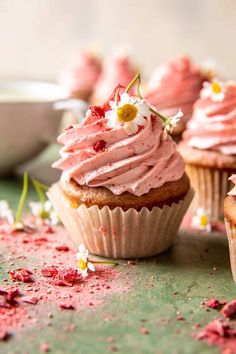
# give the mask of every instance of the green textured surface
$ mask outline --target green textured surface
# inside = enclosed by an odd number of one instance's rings
[[[218,315],[214,310],[206,311],[205,307],[201,305],[202,301],[213,297],[229,300],[236,297],[236,288],[233,282],[230,270],[227,240],[224,235],[217,235],[191,234],[182,230],[177,238],[174,246],[166,253],[150,259],[139,261],[137,265],[128,267],[126,262],[122,262],[118,268],[124,281],[129,281],[132,286],[131,290],[120,295],[111,295],[104,305],[91,309],[86,308],[79,312],[73,311],[58,311],[55,305],[36,305],[33,310],[40,320],[35,325],[18,330],[12,339],[5,343],[0,343],[0,353],[27,353],[31,354],[39,353],[39,347],[42,340],[49,343],[52,353],[111,353],[111,347],[107,340],[107,336],[114,336],[118,353],[145,353],[168,354],[177,353],[181,354],[194,353],[218,353],[219,349],[210,347],[205,343],[192,339],[193,327],[196,323],[205,324]],[[15,205],[20,192],[20,181],[15,179],[2,179],[0,183],[0,199],[6,198]],[[76,324],[75,332],[65,332],[62,328],[71,323]],[[0,264],[0,275],[1,285],[6,273],[5,265]],[[48,319],[46,314],[50,311],[53,313],[52,326],[46,326]],[[148,329],[149,334],[145,335],[141,334],[139,328],[143,326]],[[187,320],[179,322],[176,318],[178,311]],[[0,251],[3,252],[0,240]],[[178,292],[174,296],[173,292]]]

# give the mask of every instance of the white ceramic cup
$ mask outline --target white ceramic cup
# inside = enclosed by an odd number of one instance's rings
[[[53,108],[55,102],[68,99],[69,95],[67,90],[60,86],[49,83],[32,81],[0,81],[0,175],[5,175],[12,172],[18,165],[34,157],[44,149],[52,139],[56,137],[61,120],[62,112]]]

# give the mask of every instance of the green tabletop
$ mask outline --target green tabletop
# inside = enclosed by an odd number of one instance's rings
[[[165,253],[152,258],[138,261],[136,265],[128,265],[126,261],[121,261],[117,269],[120,274],[120,281],[130,283],[130,289],[118,294],[114,294],[107,298],[105,303],[92,309],[83,308],[78,311],[59,311],[53,304],[45,305],[38,304],[33,310],[39,320],[35,324],[16,330],[12,338],[6,342],[0,342],[0,353],[40,353],[40,344],[42,340],[49,343],[51,353],[108,353],[116,351],[120,353],[147,353],[166,354],[177,353],[181,354],[194,353],[218,353],[219,349],[211,347],[207,344],[193,339],[192,335],[196,332],[195,326],[198,322],[203,326],[218,315],[215,310],[206,311],[203,301],[213,297],[230,300],[236,297],[236,288],[231,275],[227,241],[226,236],[218,233],[210,234],[191,232],[181,229],[173,247]],[[20,193],[21,179],[0,179],[0,199],[7,199],[15,207]],[[6,263],[0,263],[0,272],[1,287],[4,283],[3,280],[6,276]],[[46,314],[50,310],[54,314],[49,327],[45,323]],[[21,265],[27,266],[28,261],[32,263],[31,255],[27,255],[27,259],[19,261]],[[75,324],[75,330],[71,332],[62,330],[69,324]],[[148,333],[142,333],[142,326],[146,329]],[[110,343],[109,337],[113,337],[113,344]],[[4,250],[0,245],[0,256]],[[185,319],[180,321],[177,316],[181,316]],[[34,195],[31,190],[30,199]]]

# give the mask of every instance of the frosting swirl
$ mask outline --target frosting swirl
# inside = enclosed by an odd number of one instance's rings
[[[94,54],[87,51],[83,51],[72,57],[65,68],[59,76],[58,80],[60,84],[66,87],[71,91],[79,91],[92,92],[94,85],[98,78],[100,74],[101,70],[101,64],[99,58],[94,55]]]
[[[180,107],[184,117],[184,121],[186,121],[191,117],[193,108],[193,103],[198,99],[204,78],[199,68],[192,63],[188,57],[184,56],[160,66],[155,69],[148,83],[145,96],[145,100],[166,116],[173,116],[178,110]]]
[[[68,127],[66,131],[59,136],[58,142],[64,145],[61,151],[61,159],[53,164],[53,167],[60,168],[63,172],[62,177],[67,180],[74,179],[79,185],[83,185],[91,187],[97,187],[102,186],[107,188],[117,195],[121,194],[126,191],[138,196],[148,193],[152,188],[156,188],[161,186],[167,182],[175,181],[181,178],[184,173],[184,163],[182,158],[176,149],[176,145],[170,136],[164,137],[163,124],[157,116],[151,115],[146,118],[146,124],[133,135],[129,135],[122,125],[109,128],[107,124],[106,112],[110,109],[109,103],[101,107],[91,107],[87,116],[81,124]]]
[[[184,134],[184,139],[188,144],[190,146],[199,149],[207,149],[217,151],[227,155],[236,155],[236,84],[232,82],[229,82],[224,85],[222,89],[225,93],[219,92],[220,100],[214,99],[214,92],[210,97],[208,94],[209,87],[203,88],[200,99],[195,103],[193,116],[187,125],[187,129]]]
[[[108,99],[110,94],[113,89],[118,83],[126,87],[134,77],[136,73],[135,69],[132,64],[128,55],[123,54],[119,54],[108,57],[104,64],[102,73],[97,82],[95,88],[92,101],[97,102],[102,102]]]
[[[233,175],[228,179],[231,180],[235,185],[231,191],[227,193],[229,194],[228,195],[236,197],[236,174]]]

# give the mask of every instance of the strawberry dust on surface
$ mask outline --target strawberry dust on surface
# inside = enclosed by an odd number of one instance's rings
[[[106,265],[96,265],[96,271],[83,278],[76,268],[76,252],[78,251],[67,235],[63,227],[58,227],[54,229],[45,225],[39,224],[34,233],[16,232],[9,234],[5,233],[0,235],[0,266],[1,272],[5,276],[0,285],[0,340],[5,340],[11,336],[17,328],[33,324],[39,319],[33,318],[31,309],[43,303],[51,303],[58,308],[59,311],[76,311],[86,308],[91,309],[106,302],[106,298],[110,295],[123,293],[130,289],[130,280],[121,281],[119,277],[120,273],[117,267]]]

